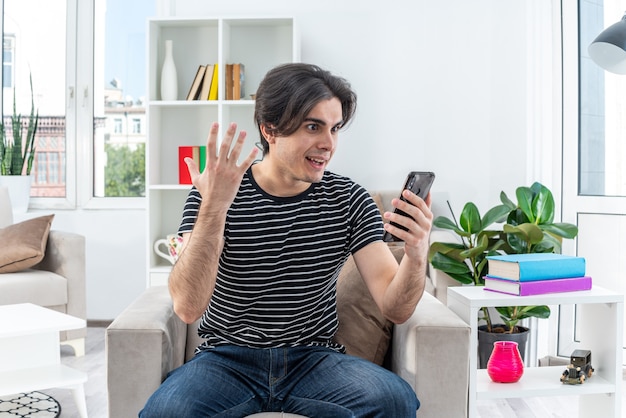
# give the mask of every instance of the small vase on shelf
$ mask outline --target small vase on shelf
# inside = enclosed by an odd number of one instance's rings
[[[524,371],[524,366],[518,348],[518,343],[511,341],[496,341],[487,365],[487,372],[492,381],[500,383],[515,383],[520,379]]]
[[[167,101],[176,100],[178,95],[177,86],[177,75],[175,63],[173,57],[173,40],[165,40],[165,57],[161,73],[161,100]]]

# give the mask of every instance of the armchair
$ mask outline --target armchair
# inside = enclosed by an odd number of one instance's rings
[[[49,232],[44,257],[40,262],[31,268],[15,272],[5,273],[0,273],[0,305],[23,303],[31,303],[42,306],[86,320],[85,250],[85,240],[82,235],[53,229]],[[61,343],[72,346],[76,356],[84,356],[86,328],[61,332]],[[13,225],[13,218],[10,199],[6,187],[0,186],[0,229]]]
[[[336,340],[347,346],[348,353],[379,361],[396,373],[408,382],[416,392],[421,404],[418,414],[420,418],[448,417],[461,418],[467,417],[469,348],[470,327],[434,296],[436,285],[428,278],[425,293],[410,319],[401,325],[392,326],[390,322],[386,324],[371,309],[372,301],[353,262],[349,259],[339,275],[337,290],[339,329]],[[156,286],[147,289],[113,321],[106,331],[105,342],[109,416],[117,418],[135,417],[169,372],[190,359],[201,340],[197,333],[197,323],[188,326],[175,315],[167,286]],[[386,209],[384,202],[390,202],[397,192],[373,195],[382,211]],[[254,415],[249,418],[293,416],[288,414],[264,413]],[[404,252],[393,248],[392,252],[398,257]]]

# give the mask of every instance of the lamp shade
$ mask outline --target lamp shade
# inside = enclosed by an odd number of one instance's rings
[[[599,34],[597,38],[589,45],[588,52],[593,61],[602,68],[610,72],[618,74],[626,74],[626,14],[622,20],[612,25]]]

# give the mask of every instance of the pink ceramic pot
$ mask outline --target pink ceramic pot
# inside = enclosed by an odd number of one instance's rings
[[[496,341],[487,365],[487,371],[492,381],[500,383],[513,383],[518,381],[523,374],[524,366],[518,348],[518,343],[511,341]]]

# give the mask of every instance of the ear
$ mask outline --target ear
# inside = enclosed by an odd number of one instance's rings
[[[260,127],[261,132],[264,138],[267,142],[271,144],[274,143],[275,136],[270,130],[271,127],[268,127],[268,125],[262,124]]]

